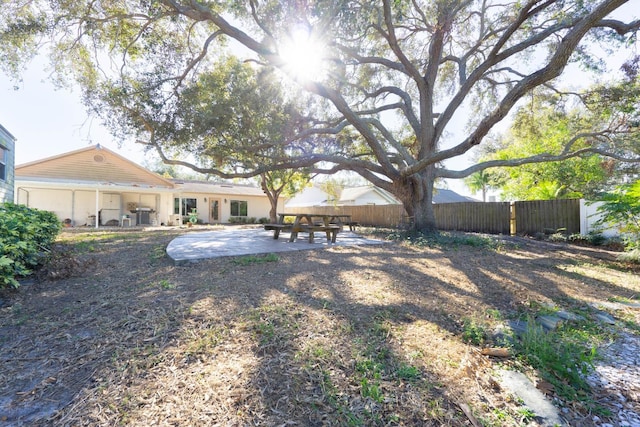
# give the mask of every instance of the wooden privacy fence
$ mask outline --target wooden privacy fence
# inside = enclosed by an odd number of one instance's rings
[[[522,201],[514,202],[516,234],[520,234],[533,235],[540,232],[562,229],[566,229],[567,234],[573,234],[580,233],[580,199],[560,199],[556,200]]]
[[[509,202],[494,202],[482,203],[478,202],[446,203],[433,205],[437,229],[477,232],[495,234],[508,234],[513,233],[531,235],[541,232],[562,229],[571,234],[580,232],[580,199],[563,199],[557,200]],[[307,212],[321,214],[351,215],[352,220],[364,225],[388,227],[408,226],[411,220],[401,205],[366,205],[362,206],[323,206],[286,208],[287,213],[300,213]]]
[[[475,203],[477,202],[462,202],[460,203],[452,203],[434,204],[434,210],[437,228],[441,230],[450,230],[465,231],[496,234],[509,234],[510,230],[510,202]]]
[[[286,208],[286,213],[306,213],[306,212],[323,215],[326,214],[347,215],[351,215],[352,219],[362,225],[388,227],[397,227],[408,223],[408,218],[402,205],[364,205],[360,206],[322,206],[306,207]]]

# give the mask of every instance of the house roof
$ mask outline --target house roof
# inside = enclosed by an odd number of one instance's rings
[[[120,188],[134,188],[138,191],[146,191],[150,190],[188,193],[217,194],[232,196],[265,196],[263,191],[259,188],[254,186],[191,180],[167,179],[141,166],[98,144],[96,145],[16,166],[15,171],[16,178],[23,182],[33,182],[42,187],[53,188],[61,186],[65,187],[111,189]]]
[[[386,191],[381,188],[373,186],[367,185],[368,186],[352,187],[347,187],[342,190],[340,197],[339,202],[344,202],[355,201],[359,198],[368,194],[372,192],[374,193],[391,204],[398,204],[399,202],[393,195]]]
[[[365,198],[372,193],[386,201],[390,204],[400,204],[401,202],[390,193],[382,188],[370,185],[365,186],[351,187],[344,188],[337,203],[340,204],[353,204]],[[289,201],[286,205],[299,207],[304,206],[318,206],[330,204],[327,198],[327,194],[318,185],[303,191],[304,198],[298,195]],[[477,200],[461,195],[449,189],[435,189],[432,203],[478,202]],[[312,193],[311,189],[315,190]]]
[[[477,202],[477,200],[469,197],[463,196],[451,190],[447,189],[435,189],[433,197],[433,203],[439,204],[440,203],[446,203],[469,202]]]
[[[223,183],[216,183],[204,181],[187,180],[171,179],[175,186],[175,188],[183,193],[209,193],[226,195],[251,196],[265,196],[263,190],[257,187],[248,185],[243,185]]]
[[[32,162],[16,166],[15,175],[17,179],[58,181],[62,182],[70,180],[77,182],[106,183],[117,185],[124,185],[173,188],[174,184],[170,181],[160,176],[106,148],[99,145],[93,146]]]

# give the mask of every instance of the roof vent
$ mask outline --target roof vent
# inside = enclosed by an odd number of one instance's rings
[[[93,158],[95,162],[100,163],[104,162],[104,156],[100,154],[95,154]]]

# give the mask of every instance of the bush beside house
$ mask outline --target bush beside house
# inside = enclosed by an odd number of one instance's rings
[[[42,254],[50,248],[61,228],[61,224],[56,215],[51,212],[28,208],[22,205],[16,205],[12,203],[2,203],[0,207],[0,288],[19,287],[16,277],[28,275],[33,268],[37,266],[42,258]]]

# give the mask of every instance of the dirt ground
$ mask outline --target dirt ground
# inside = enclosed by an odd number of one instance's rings
[[[492,247],[462,245],[423,247],[397,242],[374,246],[334,247],[326,250],[289,252],[266,258],[252,257],[214,259],[176,267],[163,251],[171,240],[185,230],[146,232],[64,233],[54,250],[54,262],[17,291],[0,293],[0,425],[255,426],[462,425],[523,425],[526,417],[520,402],[494,380],[497,366],[518,366],[517,360],[486,357],[478,347],[463,341],[464,323],[470,319],[491,328],[550,303],[568,310],[586,310],[590,302],[637,299],[640,295],[639,271],[613,261],[615,254],[604,250],[509,237]],[[557,401],[570,425],[590,425],[592,416],[578,405]],[[639,325],[637,310],[614,314]]]

